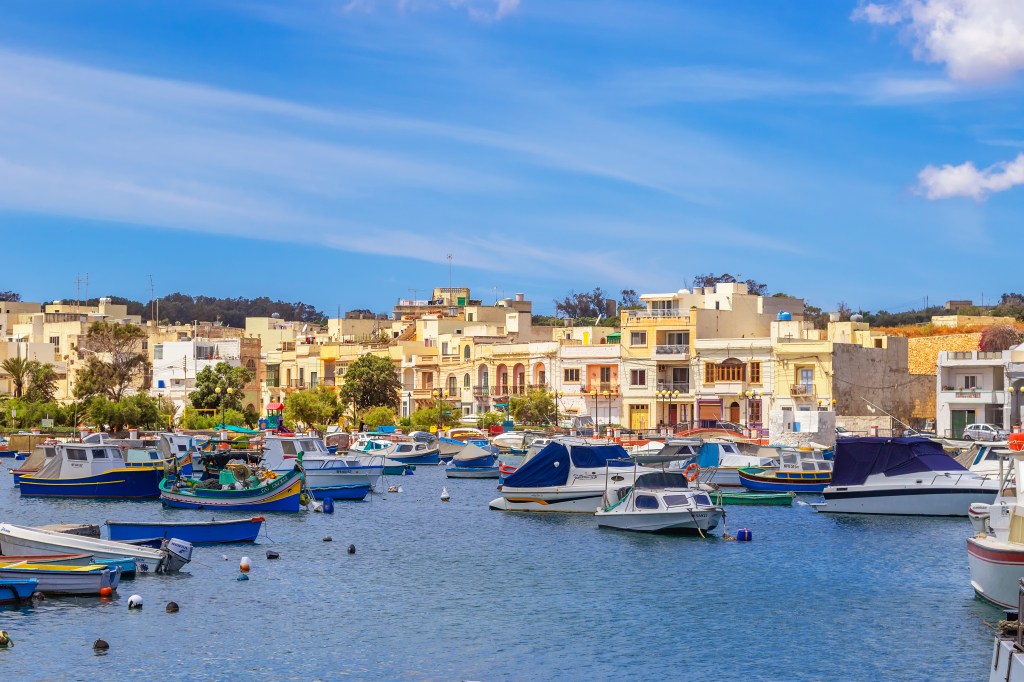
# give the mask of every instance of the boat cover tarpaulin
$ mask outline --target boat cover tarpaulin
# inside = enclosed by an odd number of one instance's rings
[[[673,472],[658,472],[654,473],[646,473],[638,476],[635,483],[635,487],[645,489],[652,490],[670,488],[688,488],[688,482],[684,474]]]
[[[473,444],[468,444],[453,456],[453,460],[462,464],[474,464],[480,466],[485,466],[481,462],[476,460],[488,460],[486,466],[493,464],[494,458],[494,454],[491,452]]]
[[[606,466],[619,467],[631,467],[635,464],[629,460],[629,455],[621,445],[572,445],[571,450],[571,458],[574,465],[579,468],[602,468]]]
[[[926,472],[967,471],[964,467],[949,456],[938,442],[921,438],[881,438],[863,437],[841,439],[837,441],[832,480],[832,486],[862,485],[868,476],[879,473],[889,476]]]
[[[530,488],[549,487],[565,485],[568,479],[570,464],[569,452],[565,445],[557,442],[551,442],[504,480],[503,487],[520,488]]]

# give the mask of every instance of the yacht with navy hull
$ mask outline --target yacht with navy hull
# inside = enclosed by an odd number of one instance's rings
[[[562,512],[594,513],[601,504],[607,481],[614,487],[631,486],[638,475],[656,470],[636,466],[628,458],[628,453],[619,445],[593,444],[582,439],[560,438],[553,441],[507,476],[500,487],[501,496],[489,503],[491,509],[511,511]]]
[[[936,516],[966,516],[972,502],[993,502],[999,490],[999,481],[969,471],[947,454],[939,443],[925,438],[891,438],[863,437],[839,439],[836,446],[832,482],[823,492],[824,503],[814,505],[818,512]]]

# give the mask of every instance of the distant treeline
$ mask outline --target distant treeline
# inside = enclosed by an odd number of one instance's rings
[[[155,308],[161,322],[186,324],[195,321],[219,321],[227,326],[244,328],[246,317],[270,317],[276,312],[282,320],[307,322],[314,324],[325,324],[326,316],[311,305],[299,302],[272,301],[269,297],[250,298],[221,298],[206,296],[192,296],[180,293],[174,293],[159,298],[155,307],[152,301],[142,302],[116,296],[109,297],[112,303],[126,305],[128,314],[141,316],[144,321],[152,320]],[[81,300],[82,305],[97,306],[100,301],[96,298]],[[63,299],[67,303],[76,299],[71,297]]]

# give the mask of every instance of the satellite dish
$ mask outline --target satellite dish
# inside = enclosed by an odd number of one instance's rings
[[[275,312],[270,316],[274,319],[278,319],[280,318],[280,314],[276,312]]]

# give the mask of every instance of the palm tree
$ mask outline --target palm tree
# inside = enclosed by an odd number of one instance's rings
[[[34,368],[34,363],[26,358],[16,357],[5,359],[0,365],[0,369],[9,376],[14,385],[14,397],[18,398],[22,397],[24,387],[26,380]]]

